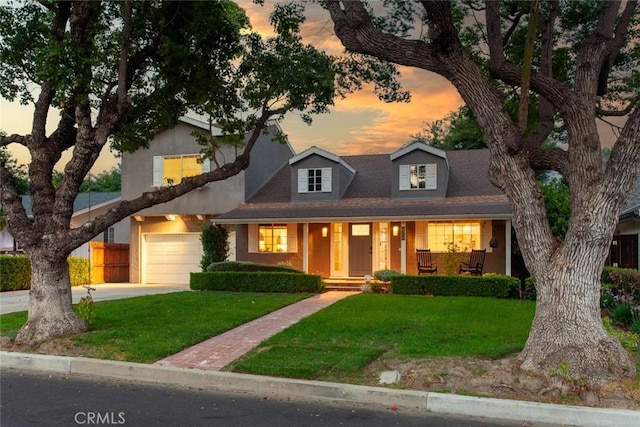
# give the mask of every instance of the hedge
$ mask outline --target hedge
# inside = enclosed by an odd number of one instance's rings
[[[207,267],[207,271],[224,271],[247,272],[282,272],[304,274],[303,272],[287,265],[281,265],[263,264],[250,262],[232,261],[223,261],[221,262],[216,262],[211,264]]]
[[[0,291],[26,290],[30,289],[31,271],[31,265],[29,259],[25,256],[0,255]]]
[[[318,293],[322,291],[324,287],[321,277],[317,275],[298,274],[287,272],[241,272],[221,271],[219,272],[194,272],[190,273],[190,288],[193,290],[208,290],[242,292],[255,292],[310,293]]]
[[[519,298],[520,279],[512,277],[492,274],[484,276],[444,275],[400,275],[391,277],[391,286],[393,294],[433,295],[442,296],[472,296],[506,298]]]
[[[31,265],[27,256],[20,256],[0,255],[0,291],[29,290],[31,282]],[[78,286],[90,283],[89,260],[85,258],[71,257],[68,260],[71,286]]]

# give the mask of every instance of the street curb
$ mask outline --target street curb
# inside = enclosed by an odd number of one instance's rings
[[[0,367],[74,374],[91,375],[109,378],[124,379],[212,390],[270,395],[304,397],[392,407],[417,409],[437,413],[480,417],[525,422],[534,422],[587,427],[635,427],[640,425],[640,411],[570,406],[447,394],[406,390],[396,390],[385,388],[326,382],[279,378],[226,372],[202,370],[85,358],[8,352],[0,350]]]

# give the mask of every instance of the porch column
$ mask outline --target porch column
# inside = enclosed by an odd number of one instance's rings
[[[401,272],[402,274],[406,274],[407,270],[406,247],[406,222],[402,221],[404,222],[401,222],[401,244],[400,248],[401,254]]]
[[[505,250],[506,252],[505,257],[506,269],[505,273],[507,276],[511,276],[511,254],[512,250],[511,243],[511,220],[505,220]]]
[[[308,234],[309,230],[308,223],[303,223],[303,254],[302,258],[303,262],[303,271],[308,274]]]

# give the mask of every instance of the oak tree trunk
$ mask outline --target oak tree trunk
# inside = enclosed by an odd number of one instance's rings
[[[68,265],[65,257],[50,259],[42,253],[31,253],[30,258],[32,267],[31,288],[29,294],[28,320],[23,326],[16,337],[15,342],[21,344],[34,345],[53,338],[87,331],[87,324],[83,319],[77,316],[72,307],[72,298]]]
[[[557,375],[566,380],[597,388],[605,382],[635,375],[635,363],[629,353],[621,346],[620,342],[605,330],[602,323],[599,304],[600,282],[595,282],[581,270],[579,263],[575,263],[572,269],[549,269],[549,275],[536,277],[537,299],[536,312],[530,333],[524,349],[519,356],[522,369],[550,375]]]

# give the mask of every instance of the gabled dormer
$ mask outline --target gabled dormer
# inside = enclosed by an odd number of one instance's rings
[[[339,156],[314,146],[288,160],[291,167],[291,202],[321,201],[340,200],[355,175],[356,171]]]
[[[441,199],[446,197],[449,173],[449,165],[446,152],[419,142],[415,142],[399,149],[390,155],[392,166],[391,179],[392,191],[392,198],[397,199],[405,198],[410,199]]]

